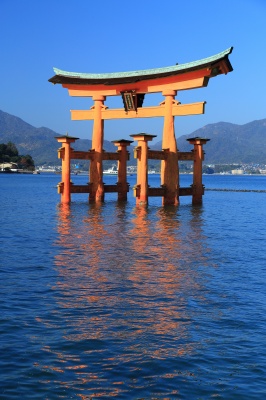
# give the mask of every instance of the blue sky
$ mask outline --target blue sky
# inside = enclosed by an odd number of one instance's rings
[[[120,0],[52,0],[39,1],[27,0],[0,0],[0,34],[1,42],[0,73],[1,79],[0,110],[17,116],[36,127],[45,126],[60,134],[68,133],[81,138],[91,138],[92,121],[71,121],[69,109],[87,109],[93,104],[90,98],[73,98],[59,85],[53,85],[47,80],[54,75],[53,66],[68,71],[93,73],[127,71],[163,67],[198,60],[218,53],[232,46],[234,50],[230,57],[234,72],[211,79],[207,88],[179,92],[176,99],[184,103],[207,101],[204,115],[196,116],[176,117],[175,122],[176,137],[189,134],[207,124],[223,121],[242,125],[251,121],[266,118],[266,44],[266,0],[260,0],[185,0],[141,0],[128,1]],[[105,121],[105,139],[110,140],[129,137],[132,133],[145,132],[156,135],[160,141],[163,124],[163,118]],[[144,106],[157,105],[164,99],[160,94],[145,96]],[[106,105],[110,107],[122,107],[121,98],[107,98]]]

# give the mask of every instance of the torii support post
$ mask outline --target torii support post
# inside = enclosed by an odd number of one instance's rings
[[[91,191],[89,195],[89,203],[99,202],[103,202],[104,200],[103,168],[102,165],[103,148],[104,126],[104,122],[102,118],[102,111],[105,107],[104,106],[105,96],[97,95],[93,96],[94,104],[93,108],[94,110],[94,120],[92,140],[92,148],[94,151],[94,155],[91,161],[90,166],[90,177]]]
[[[61,181],[58,185],[58,190],[61,195],[61,203],[63,203],[67,204],[71,202],[71,193],[70,170],[70,155],[71,151],[70,144],[76,141],[78,138],[65,135],[66,136],[55,137],[60,144],[61,142],[62,146],[58,152],[59,156],[62,160],[62,174]]]
[[[178,159],[178,153],[175,135],[174,126],[173,106],[177,104],[175,100],[176,91],[172,90],[168,90],[163,92],[165,99],[164,103],[165,105],[164,126],[163,131],[162,146],[163,150],[168,150],[168,157],[161,162],[161,184],[165,189],[165,194],[163,198],[163,205],[178,205],[179,201],[179,182]]]
[[[118,162],[118,179],[117,184],[119,188],[118,193],[118,200],[121,201],[126,201],[127,199],[128,186],[127,179],[127,162],[129,158],[129,154],[127,150],[127,146],[134,142],[132,141],[121,139],[122,140],[112,141],[114,145],[118,147],[118,151],[120,155]]]
[[[196,138],[191,138],[186,140],[191,144],[195,146],[193,151],[194,155],[193,178],[193,182],[192,189],[193,187],[192,196],[192,204],[195,205],[201,205],[202,203],[202,197],[204,193],[204,187],[202,183],[202,163],[204,159],[204,154],[203,147],[210,139],[195,137]]]
[[[151,141],[157,135],[151,135],[143,133],[133,135],[129,135],[134,138],[133,139],[139,141],[136,149],[137,155],[137,184],[135,188],[136,204],[139,205],[148,205],[148,141]]]

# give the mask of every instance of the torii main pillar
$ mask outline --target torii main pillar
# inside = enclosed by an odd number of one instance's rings
[[[163,205],[178,205],[179,201],[179,195],[178,191],[179,185],[178,160],[177,146],[176,142],[174,126],[173,105],[179,104],[175,101],[176,91],[172,90],[167,90],[162,93],[165,97],[164,105],[165,107],[164,124],[162,142],[162,150],[168,150],[168,156],[166,160],[162,160],[161,165],[161,183],[165,188],[165,194],[163,198]]]
[[[104,193],[103,174],[102,159],[103,149],[104,127],[104,121],[102,118],[102,111],[105,107],[104,106],[105,96],[97,95],[93,96],[94,104],[92,108],[94,111],[94,119],[92,141],[92,150],[94,150],[94,155],[91,161],[90,166],[90,175],[91,191],[89,195],[89,202],[93,203],[96,202],[104,202]]]

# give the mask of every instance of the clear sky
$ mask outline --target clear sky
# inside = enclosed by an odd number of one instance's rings
[[[0,37],[1,42],[0,65],[1,86],[0,95],[0,110],[21,118],[35,127],[47,127],[59,134],[66,134],[91,139],[92,121],[71,121],[69,109],[87,109],[93,104],[90,98],[73,98],[59,85],[53,85],[47,81],[54,75],[53,67],[69,71],[94,73],[128,71],[169,66],[202,59],[213,55],[233,46],[233,52],[229,57],[234,69],[231,73],[211,79],[207,88],[178,92],[177,99],[183,103],[206,101],[205,115],[176,117],[175,122],[176,136],[189,134],[205,125],[222,121],[243,124],[266,117],[266,0],[136,0],[132,1],[118,0],[0,0]],[[131,133],[144,132],[157,135],[160,141],[163,124],[163,118],[105,121],[105,140],[128,138]],[[145,97],[144,106],[157,105],[164,99],[158,94]],[[109,97],[105,104],[110,108],[122,107],[122,99]]]

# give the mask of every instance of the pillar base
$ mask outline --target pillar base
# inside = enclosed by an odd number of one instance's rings
[[[173,192],[175,193],[168,193],[163,197],[162,204],[165,205],[171,205],[178,206],[179,204],[179,200],[177,194],[177,192]]]

